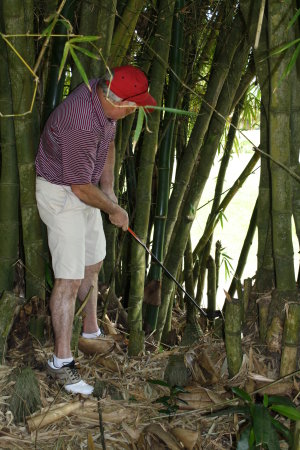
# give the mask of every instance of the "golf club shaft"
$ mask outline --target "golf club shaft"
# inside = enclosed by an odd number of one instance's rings
[[[127,231],[134,237],[134,238],[146,251],[155,261],[164,271],[180,289],[193,304],[205,317],[207,317],[207,313],[201,308],[191,296],[181,285],[175,278],[159,260],[147,247],[133,231],[129,226]]]

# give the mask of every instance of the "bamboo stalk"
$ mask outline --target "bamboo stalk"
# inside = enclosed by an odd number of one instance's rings
[[[208,268],[207,277],[207,312],[210,323],[210,325],[213,325],[214,321],[214,314],[216,310],[216,267],[214,259],[210,256],[209,257],[207,263],[207,270]]]
[[[282,344],[283,345],[281,359],[280,372],[280,376],[286,375],[296,370],[297,366],[298,341],[298,337],[300,325],[300,304],[297,300],[296,302],[290,303],[286,309],[286,314]]]
[[[252,288],[252,279],[250,278],[248,278],[244,280],[244,287],[243,304],[244,318],[246,316],[250,299]]]
[[[243,353],[242,355],[241,336],[241,316],[242,304],[240,300],[236,299],[232,299],[230,300],[226,298],[225,303],[225,341],[227,358],[228,368],[229,377],[232,378],[238,373],[242,363]]]
[[[168,211],[168,202],[170,190],[170,172],[175,124],[175,116],[167,112],[164,117],[163,128],[166,132],[159,147],[158,164],[158,177],[157,198],[155,210],[154,228],[152,252],[161,261],[163,261],[164,253],[164,241],[165,229]],[[172,34],[170,53],[170,67],[179,75],[182,71],[182,57],[183,51],[182,47],[183,39],[183,16],[177,13],[184,7],[185,0],[176,0],[175,5]],[[171,71],[166,102],[167,107],[174,108],[178,100],[179,83],[177,77],[176,79]],[[152,331],[155,329],[158,315],[158,305],[146,305],[145,322],[147,328]],[[161,268],[156,262],[152,260],[149,276],[149,281],[154,280],[161,281]]]
[[[269,306],[271,301],[271,297],[269,295],[263,297],[258,300],[259,321],[259,331],[260,341],[265,344],[266,339],[268,324],[268,320],[269,314],[268,316],[269,310]]]
[[[241,251],[236,269],[230,286],[228,292],[231,297],[233,297],[235,293],[237,286],[237,280],[240,280],[246,263],[249,251],[252,244],[253,239],[256,228],[257,220],[257,210],[258,200],[257,200],[254,207],[251,217],[249,225],[243,245]]]
[[[149,125],[151,129],[151,133],[145,134],[143,139],[139,163],[138,180],[136,194],[139,201],[136,207],[136,212],[134,226],[134,230],[143,242],[147,242],[147,235],[149,226],[151,205],[151,192],[153,173],[160,121],[160,111],[156,110],[152,113]],[[128,321],[130,330],[142,330],[142,305],[144,293],[145,269],[146,264],[144,250],[141,246],[134,242],[132,244],[131,267],[131,278],[129,300]],[[175,0],[162,0],[159,4],[157,25],[155,37],[155,50],[164,61],[168,60],[171,36],[173,15]],[[162,101],[164,82],[166,74],[166,68],[156,57],[152,65],[150,74],[151,84],[151,93],[159,105]],[[130,335],[131,344],[132,339]]]

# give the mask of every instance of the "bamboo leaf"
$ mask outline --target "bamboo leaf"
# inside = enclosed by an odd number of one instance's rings
[[[90,42],[95,41],[100,39],[100,37],[98,36],[80,36],[82,37],[71,38],[69,42],[72,44],[76,42]]]
[[[293,54],[289,62],[282,75],[280,80],[281,80],[287,76],[291,71],[295,64],[300,52],[300,44],[298,44],[298,45],[293,53]]]
[[[297,407],[293,407],[284,405],[273,405],[269,408],[272,410],[292,420],[300,420],[300,411],[295,408]]]
[[[63,54],[60,65],[58,77],[58,81],[60,80],[65,64],[68,56],[70,47],[68,42],[66,42],[65,45],[64,49]]]
[[[51,34],[53,27],[53,23],[50,23],[43,31],[41,34],[41,38],[47,36]]]
[[[158,398],[152,403],[161,403],[166,404],[168,405],[170,400],[170,396],[162,396]]]
[[[254,445],[255,441],[255,436],[253,426],[250,431],[249,442],[249,449],[252,449]]]
[[[267,394],[264,394],[263,399],[263,405],[266,409],[268,407],[269,399]]]
[[[269,396],[269,405],[284,405],[292,407],[295,407],[294,403],[287,397],[278,396],[274,395],[275,396]]]
[[[100,56],[82,47],[74,45],[72,45],[73,49],[75,49],[79,51],[89,57],[94,59],[99,60],[100,58]]]
[[[67,20],[63,19],[59,19],[58,18],[57,23],[59,22],[68,30],[66,31],[72,32],[73,27],[72,27],[71,23]]]
[[[187,393],[190,391],[185,390],[183,387],[179,386],[175,385],[177,386],[172,387],[171,390],[172,394],[183,393]]]
[[[91,91],[91,87],[90,87],[87,75],[79,59],[71,45],[70,46],[70,52],[78,70],[84,82],[90,91]]]
[[[280,422],[272,417],[271,416],[271,421],[273,426],[285,439],[290,445],[292,441],[292,434],[289,429]]]
[[[269,450],[280,450],[278,438],[272,426],[271,417],[268,411],[264,406],[259,404],[255,404],[253,410],[253,429],[255,437],[256,445],[261,445],[266,444]]]
[[[187,111],[169,107],[164,107],[148,105],[151,109],[156,110],[160,110],[165,112],[177,114],[182,115],[194,116],[194,117],[198,115],[197,113],[191,111]],[[144,106],[139,108],[140,109],[145,108],[147,105]]]
[[[233,393],[241,398],[247,402],[253,403],[252,402],[252,400],[248,393],[241,389],[237,387],[233,387],[232,389]]]
[[[45,271],[45,279],[47,284],[52,290],[53,286],[54,285],[52,272],[49,264],[47,263],[46,262]]]
[[[139,108],[138,112],[138,116],[136,128],[134,133],[132,147],[133,151],[134,151],[139,138],[142,130],[143,122],[145,114],[144,110],[143,108]]]
[[[296,13],[290,21],[287,28],[288,28],[288,29],[292,27],[293,25],[297,20],[300,15],[300,8],[299,8]]]
[[[277,55],[290,48],[294,45],[299,43],[300,42],[300,38],[298,38],[281,46],[277,48],[270,52],[270,56],[272,56]]]

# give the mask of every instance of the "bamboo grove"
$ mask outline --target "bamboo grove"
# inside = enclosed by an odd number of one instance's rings
[[[134,133],[141,125],[137,116],[124,119],[118,126],[116,144],[115,190],[121,203],[128,211],[131,228],[199,304],[207,304],[209,326],[214,326],[222,236],[217,236],[216,248],[212,245],[215,228],[226,208],[255,167],[260,164],[259,194],[253,211],[249,211],[249,228],[246,236],[241,236],[242,250],[224,306],[226,344],[230,375],[237,374],[242,360],[241,327],[247,316],[250,291],[258,297],[258,323],[261,341],[267,344],[270,352],[280,355],[280,373],[284,375],[296,369],[299,325],[299,304],[294,261],[291,223],[294,218],[298,240],[300,236],[300,177],[299,164],[300,132],[300,99],[299,62],[293,54],[299,35],[296,1],[268,0],[264,2],[220,0],[189,1],[185,0],[66,0],[60,1],[2,0],[0,19],[0,97],[1,169],[0,192],[0,291],[11,291],[22,285],[27,299],[37,295],[43,302],[49,293],[49,259],[44,230],[38,217],[34,191],[34,161],[40,132],[46,119],[68,90],[83,82],[83,73],[89,78],[99,77],[106,68],[124,64],[136,64],[146,72],[150,81],[150,91],[160,107],[145,118],[137,142]],[[129,353],[134,356],[143,350],[145,336],[151,335],[156,343],[167,342],[172,328],[172,312],[174,305],[186,310],[186,323],[181,345],[191,345],[202,332],[197,309],[178,293],[173,282],[129,234],[118,231],[105,220],[108,253],[99,281],[108,288],[108,302],[118,296],[128,313]],[[260,146],[253,148],[253,156],[232,182],[232,186],[226,194],[222,194],[229,159],[233,156],[236,133],[244,116],[250,90],[254,84],[260,92]],[[203,226],[204,232],[196,246],[192,247],[191,230],[215,158],[222,159],[209,215]],[[250,246],[256,229],[258,233],[257,268],[252,280],[241,281]],[[204,279],[208,277],[208,299],[204,294]]]

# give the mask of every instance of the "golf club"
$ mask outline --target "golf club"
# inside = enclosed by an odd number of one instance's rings
[[[159,260],[147,247],[133,231],[129,226],[127,230],[134,238],[146,251],[157,263],[164,271],[174,282],[186,296],[200,312],[203,316],[208,317],[207,313],[199,306],[191,296],[180,284],[174,277]]]

